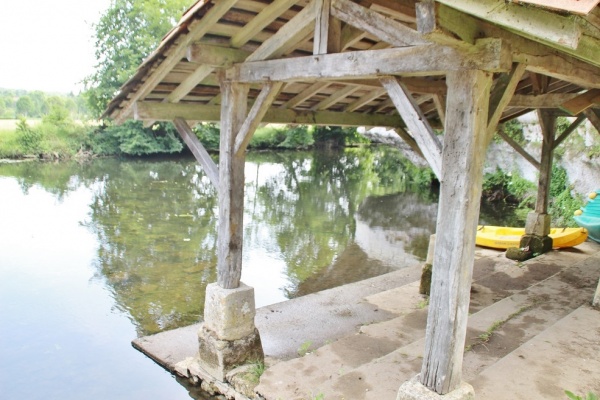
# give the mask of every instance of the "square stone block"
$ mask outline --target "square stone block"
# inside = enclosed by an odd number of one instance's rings
[[[534,212],[530,212],[527,216],[525,234],[530,235],[540,236],[540,237],[549,235],[550,231],[551,220],[551,216],[548,214],[541,214]]]
[[[462,382],[460,386],[453,391],[443,395],[441,395],[431,390],[422,384],[419,379],[419,375],[401,385],[397,395],[396,400],[475,400],[474,390],[472,386],[466,382]]]
[[[214,331],[208,329],[203,323],[198,333],[199,341],[199,351],[198,356],[200,366],[210,375],[220,381],[225,382],[227,373],[235,368],[245,364],[264,360],[264,355],[261,340],[258,330],[254,329],[251,334],[236,340],[222,340],[216,336]]]
[[[256,314],[253,288],[242,283],[235,289],[223,289],[216,283],[207,285],[206,292],[204,315],[204,321],[206,328],[214,332],[220,340],[237,340],[252,334],[255,329],[254,319]]]

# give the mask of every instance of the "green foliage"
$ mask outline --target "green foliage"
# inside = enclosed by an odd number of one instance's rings
[[[259,127],[256,131],[251,140],[248,147],[255,149],[264,149],[275,148],[286,139],[285,127],[276,125],[268,125],[263,127]]]
[[[72,119],[81,119],[86,118],[88,113],[82,96],[49,94],[39,91],[24,91],[18,90],[0,89],[0,118],[11,119],[21,116],[29,118],[41,118],[48,114],[55,108],[64,109]]]
[[[298,350],[298,355],[302,357],[303,356],[310,353],[310,348],[312,344],[312,341],[306,341],[302,343]]]
[[[553,164],[552,173],[552,177],[549,190],[550,194],[550,200],[548,212],[551,214],[553,226],[560,227],[576,227],[577,225],[573,218],[574,212],[578,209],[582,207],[584,203],[582,198],[577,195],[572,195],[572,188],[568,183],[568,178],[566,170],[562,167]]]
[[[144,128],[141,122],[137,121],[127,121],[121,125],[110,125],[101,127],[91,138],[90,146],[95,154],[132,155],[136,156],[160,153],[175,153],[179,152],[183,149],[183,145],[176,135],[176,131],[172,124],[168,123],[158,123],[149,128]],[[101,136],[96,139],[96,135]]]
[[[117,92],[121,85],[131,77],[144,58],[148,56],[158,45],[161,39],[177,22],[182,12],[191,4],[191,0],[112,0],[110,5],[95,27],[95,53],[97,62],[95,72],[84,80],[86,88],[85,95],[90,109],[96,117],[100,116],[106,108],[107,104]]]
[[[332,147],[338,147],[349,146],[364,143],[368,143],[368,140],[363,136],[358,133],[356,128],[352,127],[346,128],[338,126],[320,126],[315,128],[313,135],[313,139],[318,146],[322,146],[326,145]]]
[[[40,153],[42,150],[41,142],[42,143],[43,136],[42,132],[38,129],[34,129],[29,126],[25,118],[21,117],[18,122],[16,130],[18,134],[18,141],[19,145],[23,148],[26,154],[33,154]]]
[[[514,140],[521,145],[525,145],[525,138],[523,132],[523,126],[521,122],[517,119],[513,119],[507,122],[500,124],[498,129]],[[501,137],[496,140],[501,140]]]
[[[485,174],[482,186],[482,197],[485,201],[492,202],[496,202],[500,201],[505,203],[518,204],[522,207],[532,206],[535,201],[536,192],[536,188],[535,184],[521,177],[517,174],[505,172],[497,168],[495,172]]]
[[[582,397],[582,396],[575,395],[575,394],[565,389],[565,393],[569,399],[574,400],[598,400],[599,398],[597,395],[591,392],[588,392],[587,396]]]
[[[211,123],[203,123],[195,126],[193,130],[200,141],[205,147],[206,149],[213,150],[218,150],[220,143],[220,130],[217,124]]]
[[[16,105],[16,115],[20,117],[29,117],[33,116],[34,107],[34,103],[33,102],[29,96],[23,96],[18,99]]]
[[[285,140],[278,145],[278,147],[290,149],[305,149],[312,145],[314,141],[312,135],[306,126],[293,126],[289,127],[285,132]]]
[[[266,368],[264,362],[260,360],[256,361],[251,364],[248,372],[245,376],[245,378],[249,380],[252,383],[257,384],[259,381]]]

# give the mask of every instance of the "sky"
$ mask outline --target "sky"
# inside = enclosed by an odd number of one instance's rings
[[[110,0],[0,0],[0,88],[34,90],[61,93],[79,93],[83,87],[81,81],[93,72],[94,64],[93,24],[97,22],[102,14],[110,6]]]

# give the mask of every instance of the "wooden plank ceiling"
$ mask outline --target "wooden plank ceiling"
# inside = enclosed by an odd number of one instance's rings
[[[513,62],[526,64],[526,68],[516,86],[515,95],[499,117],[501,123],[537,108],[551,108],[563,113],[561,106],[575,97],[600,86],[600,7],[596,7],[587,15],[577,16],[497,1],[504,7],[502,12],[492,5],[497,0],[485,0],[473,12],[468,6],[474,0],[444,0],[425,4],[433,14],[427,26],[417,22],[419,3],[403,0],[202,0],[193,5],[110,103],[105,114],[119,122],[134,117],[148,121],[169,120],[179,116],[191,121],[218,121],[221,99],[218,73],[245,60],[265,60],[311,56],[315,54],[352,52],[407,47],[417,43],[431,43],[456,48],[474,45],[479,38],[498,38],[509,44]],[[268,122],[338,125],[403,126],[397,110],[379,79],[303,79],[285,82],[264,118]],[[442,128],[446,94],[445,76],[442,72],[425,76],[399,76],[401,80],[433,127]],[[323,2],[330,3],[338,18],[330,18],[330,24],[315,23],[314,10]],[[251,84],[249,97],[251,101],[259,95],[262,84]],[[557,23],[563,23],[564,29],[546,27],[544,23],[548,18]],[[328,28],[327,43],[319,43],[319,30]],[[500,86],[507,74],[495,73],[496,86]]]

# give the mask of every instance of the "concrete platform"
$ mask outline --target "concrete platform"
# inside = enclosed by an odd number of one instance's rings
[[[600,277],[600,245],[587,241],[575,249],[555,251],[520,264],[506,259],[503,253],[492,250],[477,249],[467,343],[463,369],[465,380],[474,386],[476,398],[487,399],[564,399],[564,389],[580,394],[594,391],[600,395],[600,369],[597,362],[600,351],[600,311],[589,306]],[[420,372],[427,312],[426,302],[418,293],[419,268],[411,268],[259,309],[255,322],[261,333],[268,367],[255,390],[265,399],[312,399],[320,395],[327,399],[394,399],[400,385]],[[196,354],[198,326],[191,326],[135,340],[133,344],[172,372],[178,362]],[[480,336],[497,321],[505,321],[484,342]],[[238,399],[255,397],[253,393],[243,396],[227,387],[220,391]],[[308,348],[308,354],[300,356],[299,347]]]

